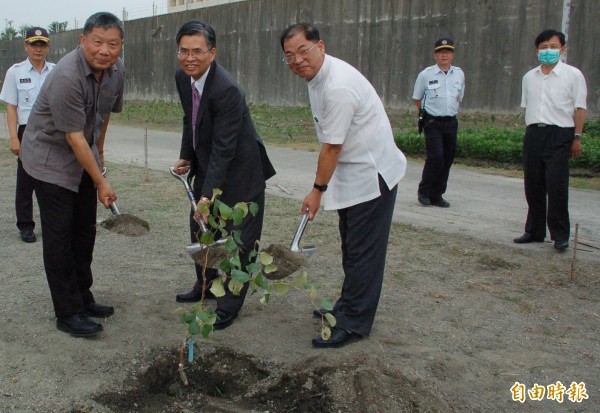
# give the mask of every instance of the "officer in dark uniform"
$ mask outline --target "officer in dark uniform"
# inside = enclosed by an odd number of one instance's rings
[[[423,111],[423,128],[425,132],[426,146],[426,159],[422,174],[422,178],[418,190],[418,202],[425,206],[432,205],[447,208],[451,204],[442,197],[446,190],[450,167],[455,157],[456,149],[458,123],[456,117],[460,103],[464,95],[465,80],[463,71],[459,68],[451,65],[454,55],[454,48],[453,41],[448,38],[442,38],[436,41],[434,51],[435,65],[428,67],[418,74],[412,98],[419,111]]]

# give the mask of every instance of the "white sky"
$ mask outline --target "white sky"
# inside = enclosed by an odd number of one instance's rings
[[[67,30],[82,28],[87,18],[96,12],[103,11],[111,12],[123,20],[123,7],[128,12],[127,21],[151,16],[155,14],[165,14],[167,7],[167,0],[73,0],[0,0],[0,31],[6,28],[7,21],[13,21],[12,26],[17,30],[24,25],[38,26],[46,28],[54,21],[68,22]]]

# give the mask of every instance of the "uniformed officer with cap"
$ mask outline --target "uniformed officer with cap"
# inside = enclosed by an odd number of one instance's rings
[[[418,189],[418,202],[426,207],[431,205],[447,208],[451,204],[442,197],[446,190],[449,172],[455,156],[456,150],[458,123],[456,117],[459,107],[464,95],[465,79],[463,71],[459,68],[452,65],[454,54],[454,44],[451,38],[441,38],[435,42],[434,55],[436,64],[425,69],[418,74],[412,97],[417,108],[423,111],[423,126],[426,142],[426,159]]]
[[[54,67],[54,63],[48,63],[45,59],[50,47],[49,37],[46,29],[39,27],[32,27],[26,33],[24,47],[28,56],[26,60],[16,64],[7,70],[3,87],[0,93],[0,99],[7,104],[7,120],[10,144],[10,149],[16,156],[20,156],[20,143],[32,108],[38,94],[47,76]],[[17,218],[17,226],[20,232],[21,238],[24,242],[31,243],[37,241],[34,231],[35,223],[33,219],[33,185],[31,179],[23,167],[20,158],[18,158],[15,205]]]

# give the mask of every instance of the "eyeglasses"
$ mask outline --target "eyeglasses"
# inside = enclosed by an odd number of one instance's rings
[[[190,50],[184,49],[182,49],[177,51],[177,56],[181,59],[187,58],[191,56],[195,58],[199,58],[200,57],[204,54],[209,52],[213,49],[204,50],[200,49],[194,49]]]
[[[290,65],[296,62],[297,58],[299,58],[301,62],[302,61],[306,58],[308,54],[318,43],[314,43],[313,46],[308,49],[302,50],[295,54],[287,54],[283,57],[282,61],[288,65]]]

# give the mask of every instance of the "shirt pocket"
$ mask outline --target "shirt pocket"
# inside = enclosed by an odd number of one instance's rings
[[[109,114],[112,110],[119,96],[115,95],[108,95],[102,94],[99,96],[98,105],[98,113],[105,115]]]
[[[435,98],[442,97],[443,93],[442,94],[443,91],[439,83],[434,83],[432,84],[428,84],[426,88],[426,94],[427,98]]]
[[[24,102],[30,105],[33,104],[37,96],[37,92],[33,83],[21,83],[17,85],[18,94],[19,102]]]

